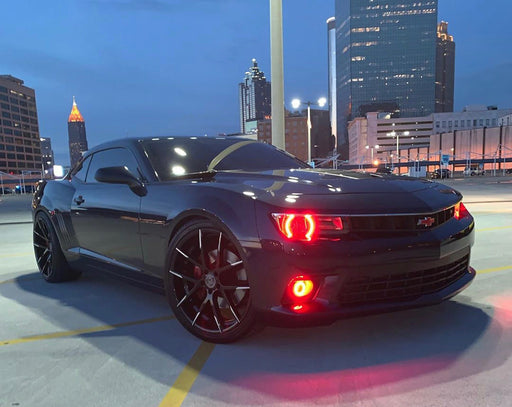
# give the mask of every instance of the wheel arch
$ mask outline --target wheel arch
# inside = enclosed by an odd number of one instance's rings
[[[238,238],[231,229],[220,217],[209,211],[202,209],[190,209],[180,213],[173,221],[169,233],[167,240],[167,245],[169,246],[172,240],[181,228],[190,223],[196,221],[203,221],[205,220],[220,224],[231,234],[232,234],[234,238],[238,239]]]

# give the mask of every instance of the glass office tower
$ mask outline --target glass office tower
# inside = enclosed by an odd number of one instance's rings
[[[453,112],[454,98],[455,61],[455,44],[453,36],[448,33],[448,23],[443,21],[438,24],[437,33],[437,46],[436,69],[436,103],[435,112]]]
[[[437,26],[437,0],[336,0],[335,7],[336,29],[338,132],[339,137],[338,144],[342,157],[348,158],[348,140],[346,128],[348,121],[369,111],[378,111],[393,105],[395,113],[402,117],[425,116],[435,111],[435,82]]]
[[[246,122],[260,120],[271,115],[271,84],[266,79],[265,75],[259,68],[256,59],[252,59],[253,66],[245,74],[244,82],[239,83],[240,120],[240,130],[242,134],[248,133]]]

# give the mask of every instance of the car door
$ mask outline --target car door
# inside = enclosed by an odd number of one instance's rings
[[[125,166],[135,177],[140,178],[137,161],[130,150],[123,148],[112,148],[96,152],[92,155],[85,180],[77,185],[71,205],[71,218],[79,246],[80,254],[124,268],[133,270],[142,268],[143,260],[139,228],[139,216],[141,201],[141,197],[132,191],[129,186],[122,184],[99,183],[94,177],[98,168]]]

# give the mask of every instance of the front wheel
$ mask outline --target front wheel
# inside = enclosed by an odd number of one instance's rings
[[[186,329],[199,338],[210,342],[225,343],[234,341],[245,335],[255,324],[255,313],[251,303],[251,291],[243,251],[237,240],[221,226],[205,220],[187,224],[179,230],[170,243],[165,281],[167,298],[177,318]]]

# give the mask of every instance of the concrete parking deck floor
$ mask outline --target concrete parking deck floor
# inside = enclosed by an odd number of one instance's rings
[[[340,321],[327,327],[292,329],[268,328],[234,344],[213,346],[200,341],[186,332],[173,317],[163,296],[95,273],[86,274],[74,283],[46,284],[38,275],[32,251],[29,197],[0,197],[0,364],[0,406],[239,406],[255,405],[278,406],[341,405],[352,406],[512,406],[512,359],[512,177],[498,178],[480,177],[476,179],[442,181],[463,191],[468,208],[476,218],[477,232],[471,262],[479,274],[469,288],[452,300],[436,306]]]

